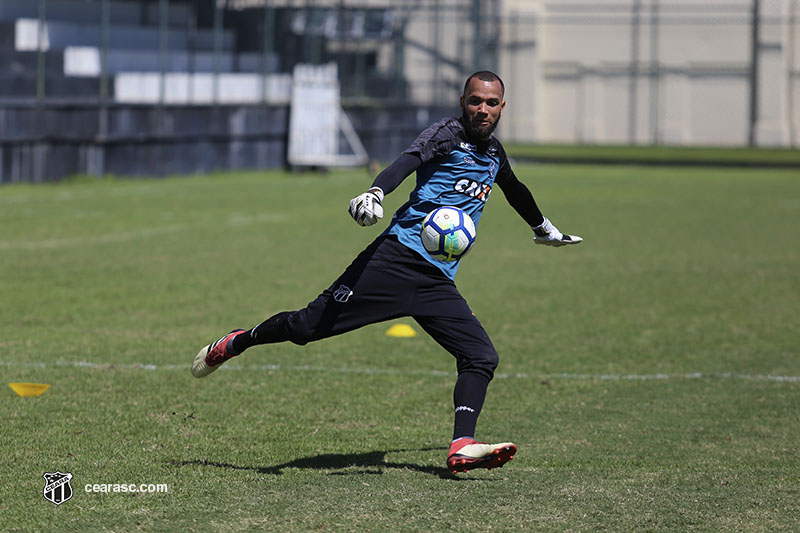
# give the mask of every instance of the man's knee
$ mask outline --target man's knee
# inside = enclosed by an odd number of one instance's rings
[[[468,354],[463,354],[458,358],[457,367],[459,374],[463,372],[472,372],[481,374],[485,376],[490,380],[493,378],[495,369],[497,368],[499,361],[499,357],[495,349],[488,349],[471,352]]]
[[[309,322],[306,310],[305,309],[293,312],[287,317],[286,328],[288,340],[293,343],[302,346],[318,338],[314,329]]]

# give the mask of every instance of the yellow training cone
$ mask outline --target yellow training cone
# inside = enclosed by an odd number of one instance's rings
[[[31,397],[40,395],[50,388],[50,385],[46,384],[30,383],[9,383],[9,385],[16,394],[23,397]]]
[[[390,327],[385,334],[392,337],[405,338],[415,337],[417,334],[414,329],[410,326],[405,324],[397,324]]]

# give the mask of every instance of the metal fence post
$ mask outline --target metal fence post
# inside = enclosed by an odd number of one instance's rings
[[[758,118],[758,97],[759,93],[758,89],[759,61],[759,16],[760,0],[753,0],[752,6],[751,23],[751,57],[749,79],[749,120],[748,143],[751,147],[756,145],[756,133]]]
[[[101,60],[100,69],[100,96],[101,102],[105,102],[108,96],[108,53],[110,29],[110,4],[109,0],[102,0],[101,7],[101,45],[100,56]]]
[[[485,49],[482,32],[481,7],[481,0],[472,0],[470,14],[471,20],[473,27],[473,60],[472,71],[482,70],[483,66],[483,54],[485,53]]]
[[[786,76],[785,99],[787,130],[788,128],[788,145],[793,148],[796,146],[797,136],[795,122],[795,100],[794,95],[795,79],[795,34],[797,21],[796,8],[796,0],[789,0],[786,6],[787,13],[784,31],[784,39],[786,43],[785,62]]]
[[[629,69],[629,102],[628,125],[628,143],[632,145],[637,143],[637,118],[638,96],[639,54],[639,43],[640,21],[641,0],[634,0],[632,5],[631,40],[631,53]]]
[[[394,45],[393,49],[394,59],[394,98],[399,101],[409,96],[404,94],[404,83],[405,49],[405,44],[404,40],[407,27],[408,17],[405,17],[403,20],[399,30],[394,37]]]
[[[38,7],[37,50],[36,99],[41,101],[45,96],[45,56],[44,41],[46,25],[46,0],[38,0]]]
[[[47,105],[45,101],[46,91],[45,44],[49,46],[49,40],[45,43],[46,17],[46,0],[39,0],[38,6],[37,51],[36,100],[35,109],[35,122],[36,139],[31,144],[26,154],[30,161],[28,172],[34,182],[43,182],[48,156],[48,144],[44,142],[45,130],[45,115]]]
[[[187,19],[187,71],[186,81],[187,92],[186,101],[189,105],[194,102],[194,94],[196,74],[197,33],[197,20],[195,12],[191,11]]]
[[[432,34],[433,48],[438,51],[441,50],[440,33],[441,33],[440,0],[433,0]],[[440,65],[441,61],[439,55],[433,57],[433,98],[432,100],[434,105],[439,105],[440,101],[440,75]]]
[[[108,104],[109,98],[108,53],[110,33],[110,10],[111,8],[109,0],[102,0],[101,9],[101,34],[100,95],[98,125],[98,133],[93,147],[90,153],[94,154],[91,168],[97,175],[101,176],[105,174],[105,153],[108,134]]]
[[[167,38],[168,0],[159,0],[159,70],[160,74],[159,79],[159,103],[163,104],[165,100],[166,90],[166,82],[165,78],[167,69],[167,51],[168,47]]]
[[[274,11],[270,6],[270,2],[267,0],[264,6],[264,17],[263,24],[264,28],[262,57],[263,95],[263,101],[266,102],[268,98],[268,75],[270,71],[270,62],[274,49],[273,43],[275,30]]]
[[[651,136],[650,142],[655,145],[660,145],[659,117],[660,111],[660,87],[661,79],[659,49],[659,0],[652,0],[650,22],[650,53],[651,57],[650,64],[650,117],[649,117]]]
[[[306,41],[304,44],[307,48],[307,52],[308,62],[312,64],[317,65],[323,61],[322,56],[322,49],[324,46],[324,38],[317,32],[321,30],[321,25],[318,25],[319,21],[318,16],[322,15],[317,8],[314,0],[308,0],[308,12],[306,28]]]
[[[362,32],[362,37],[358,38],[353,41],[355,53],[354,92],[354,96],[361,98],[365,96],[366,92],[366,52],[362,44],[365,39],[366,34]],[[358,12],[365,22],[367,15],[363,12]]]
[[[214,2],[213,41],[213,94],[212,98],[215,106],[219,103],[219,88],[220,66],[220,56],[222,45],[222,11],[219,5],[219,2],[215,0],[210,0]]]

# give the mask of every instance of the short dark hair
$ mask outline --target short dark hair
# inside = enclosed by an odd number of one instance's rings
[[[490,71],[486,70],[482,70],[474,73],[467,78],[464,85],[463,94],[466,94],[468,85],[473,78],[477,78],[482,81],[492,82],[497,81],[500,83],[502,92],[504,94],[505,87],[503,82],[501,78],[496,74]]]

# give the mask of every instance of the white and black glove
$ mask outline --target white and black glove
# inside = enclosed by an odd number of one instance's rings
[[[383,218],[383,210],[382,203],[384,196],[383,190],[378,187],[372,187],[366,192],[350,200],[349,207],[349,212],[353,219],[361,226],[369,226],[375,224],[378,220]]]
[[[583,240],[580,236],[563,234],[545,217],[544,222],[540,225],[532,228],[534,232],[534,243],[541,244],[552,246],[560,246],[579,243]]]

